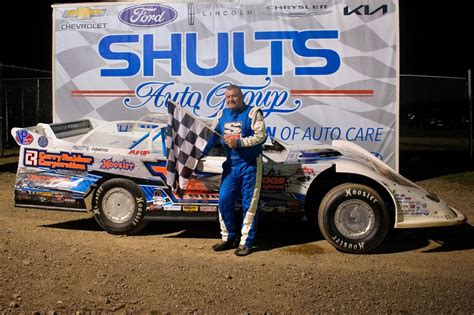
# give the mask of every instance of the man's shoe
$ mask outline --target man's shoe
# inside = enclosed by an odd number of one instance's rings
[[[234,254],[237,256],[245,256],[249,254],[250,254],[251,250],[250,248],[244,245],[240,245],[235,251]]]
[[[228,241],[224,241],[217,243],[212,246],[212,249],[217,252],[218,251],[222,251],[232,249],[237,247],[234,240],[230,240]]]

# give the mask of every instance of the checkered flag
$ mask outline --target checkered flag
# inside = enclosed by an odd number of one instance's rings
[[[209,128],[206,124],[169,100],[168,105],[168,121],[166,142],[167,156],[167,184],[172,187],[175,191],[184,191],[194,171],[206,145],[214,135],[214,131]]]

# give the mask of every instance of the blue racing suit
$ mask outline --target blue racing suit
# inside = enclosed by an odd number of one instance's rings
[[[250,248],[253,244],[255,238],[258,215],[258,202],[260,193],[262,173],[262,145],[266,138],[266,129],[263,119],[263,114],[258,108],[245,105],[239,109],[233,110],[226,108],[218,112],[213,126],[215,131],[222,136],[221,141],[227,158],[224,163],[219,196],[219,219],[222,237],[222,241],[231,241],[237,238],[235,226],[235,201],[241,195],[242,201],[243,219],[241,233],[240,245],[244,245]],[[238,147],[234,149],[229,148],[223,140],[228,137],[237,139]],[[203,152],[208,152],[216,140],[214,139]]]

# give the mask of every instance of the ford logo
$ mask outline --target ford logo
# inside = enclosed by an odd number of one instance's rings
[[[371,151],[371,154],[375,156],[377,158],[383,161],[383,157],[379,152]]]
[[[149,4],[145,5],[139,5],[130,7],[123,10],[119,13],[119,20],[124,23],[133,26],[144,27],[148,27],[164,25],[171,22],[176,19],[177,15],[177,11],[174,9],[168,6],[156,4]]]

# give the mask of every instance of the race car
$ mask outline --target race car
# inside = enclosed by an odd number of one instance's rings
[[[84,211],[92,211],[96,221],[107,232],[115,234],[132,234],[138,232],[151,220],[217,220],[219,186],[224,158],[222,148],[217,147],[207,156],[201,159],[185,190],[178,194],[166,184],[166,120],[156,114],[141,120],[109,122],[91,118],[71,122],[50,124],[40,123],[32,127],[12,129],[11,133],[20,147],[18,168],[14,189],[15,206]],[[341,252],[364,253],[372,251],[382,243],[390,229],[415,228],[457,225],[466,222],[466,217],[434,195],[402,176],[369,152],[352,142],[337,140],[330,145],[290,145],[269,137],[263,148],[264,167],[259,205],[262,218],[276,216],[296,216],[309,221],[314,230],[318,228],[326,240]]]

